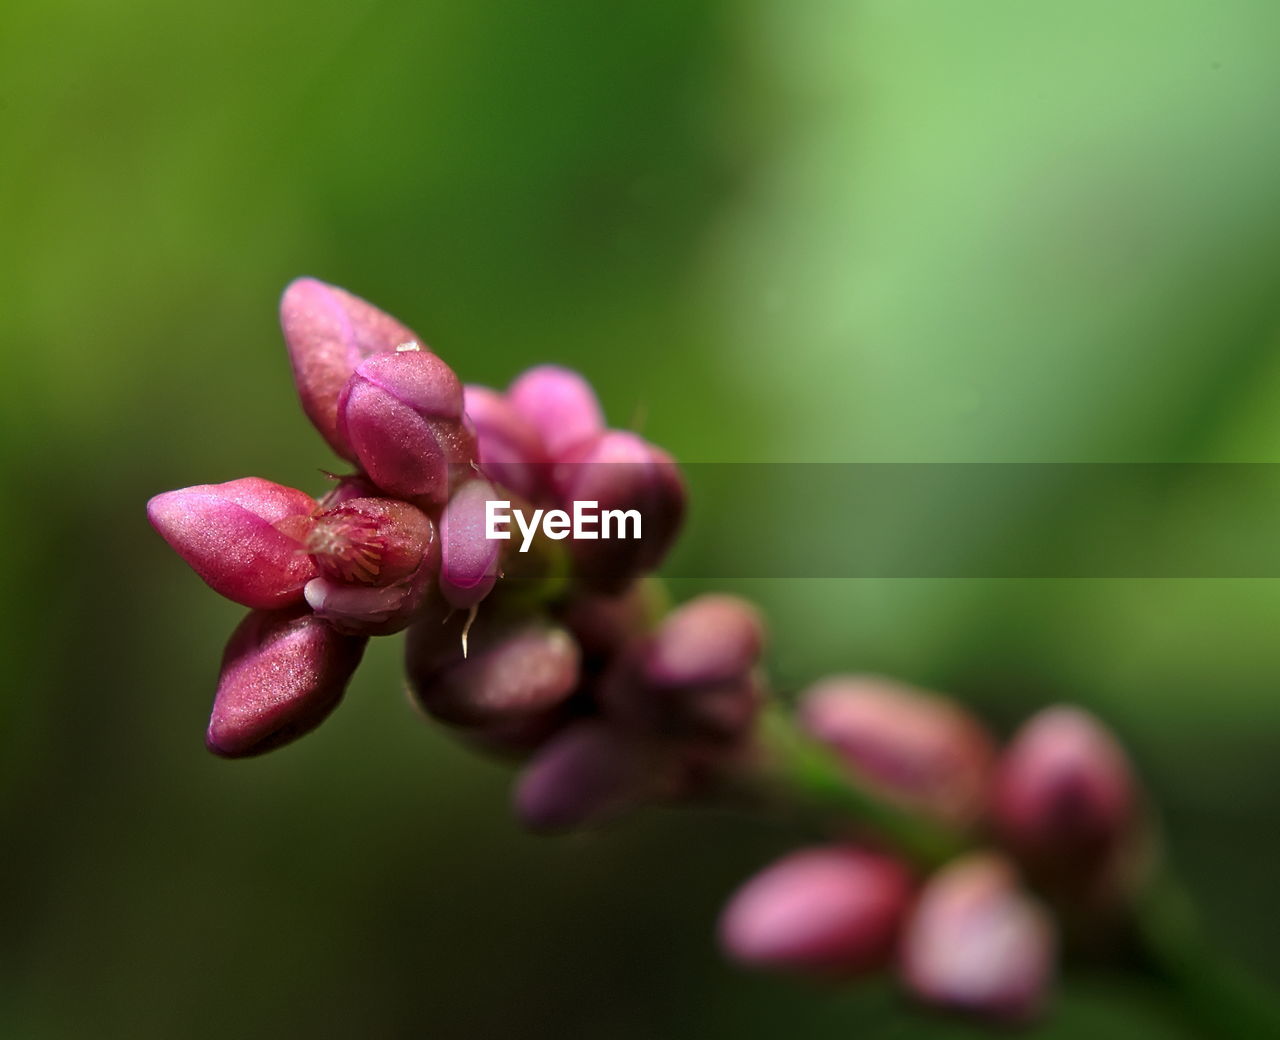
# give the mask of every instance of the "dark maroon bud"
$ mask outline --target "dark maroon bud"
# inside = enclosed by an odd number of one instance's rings
[[[256,611],[249,614],[234,632],[226,648],[206,740],[210,751],[228,758],[258,754],[289,742],[319,725],[337,705],[363,653],[367,639],[343,635],[304,609],[274,612]]]

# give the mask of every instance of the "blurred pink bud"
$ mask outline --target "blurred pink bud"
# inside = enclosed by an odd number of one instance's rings
[[[480,468],[487,478],[532,503],[545,498],[548,475],[548,456],[537,429],[501,394],[486,387],[469,385],[464,388],[465,413],[475,428]]]
[[[763,641],[763,624],[757,611],[745,601],[733,596],[710,594],[695,598],[666,616],[653,633],[617,657],[601,683],[600,697],[609,716],[631,728],[660,735],[735,740],[750,731],[765,695],[756,668]]]
[[[651,683],[667,686],[711,685],[740,678],[754,667],[760,655],[764,639],[764,626],[758,611],[747,601],[731,595],[705,594],[689,601],[666,616],[649,640],[643,660],[644,674]]]
[[[463,484],[454,494],[445,507],[441,516],[442,565],[440,575],[440,591],[452,606],[465,609],[482,600],[492,588],[499,574],[499,553],[503,542],[487,538],[486,521],[487,503],[491,500],[502,500],[502,496],[485,479],[476,479]]]
[[[338,431],[350,446],[352,455],[373,483],[392,496],[423,499],[430,504],[441,504],[448,498],[451,464],[470,464],[475,460],[474,437],[463,421],[463,399],[461,385],[453,371],[438,356],[420,349],[408,349],[374,356],[361,363],[343,389],[338,401]]]
[[[331,626],[307,612],[294,609],[286,612],[251,612],[236,629],[227,646],[206,739],[210,751],[226,757],[241,757],[261,753],[289,742],[316,727],[336,707],[363,653],[367,639],[339,634]]]
[[[632,433],[609,430],[567,452],[552,473],[562,508],[572,512],[574,502],[595,502],[600,511],[634,512],[639,516],[641,538],[634,538],[634,521],[620,521],[627,536],[591,539],[572,539],[568,544],[577,576],[590,588],[604,592],[619,592],[638,576],[657,568],[668,552],[682,523],[687,495],[678,468],[670,456]]]
[[[151,524],[212,589],[238,603],[258,610],[279,608],[301,600],[303,587],[317,572],[302,546],[316,502],[305,493],[258,478],[244,478],[217,485],[201,485],[159,494],[149,501],[147,509]]]
[[[311,278],[298,278],[285,289],[280,306],[281,323],[303,409],[330,446],[342,457],[355,461],[355,456],[338,428],[337,401],[346,383],[362,361],[377,353],[394,351],[399,345],[421,342],[415,333],[369,303],[341,289]]]
[[[995,824],[1012,849],[1038,868],[1083,882],[1085,873],[1094,876],[1106,869],[1109,857],[1136,830],[1138,815],[1138,794],[1125,753],[1109,731],[1093,716],[1078,708],[1059,706],[1040,711],[1019,729],[999,762],[992,801]]]
[[[994,754],[992,742],[980,724],[959,706],[946,699],[879,677],[837,676],[818,682],[801,696],[799,722],[810,735],[838,752],[860,778],[885,793],[957,825],[973,823],[984,806]]]
[[[663,609],[665,593],[657,579],[643,578],[616,595],[588,594],[575,596],[563,608],[562,619],[576,637],[586,657],[607,658],[615,654],[626,644],[643,636],[649,629],[655,616]]]
[[[413,626],[406,647],[406,669],[413,694],[424,710],[433,717],[455,725],[486,726],[517,722],[544,713],[566,700],[579,682],[580,656],[577,645],[567,631],[535,621],[519,627],[492,627],[479,620],[473,631],[468,655],[464,660],[455,625],[444,626],[429,616]]]
[[[515,409],[530,423],[540,436],[549,457],[555,460],[579,443],[604,431],[604,418],[597,398],[589,383],[579,373],[554,365],[543,365],[528,370],[516,379],[508,389],[508,398]]]
[[[604,822],[648,797],[654,782],[655,764],[651,748],[597,720],[586,720],[567,727],[538,750],[518,778],[514,796],[515,813],[524,825],[536,831],[557,831]]]
[[[987,854],[975,854],[946,866],[927,882],[907,923],[902,942],[902,973],[907,984],[924,1002],[999,1019],[1022,1021],[1034,1016],[1045,1001],[1054,973],[1056,939],[1051,920],[1039,905],[1017,887],[1011,868],[1001,859]]]
[[[895,860],[853,847],[834,845],[806,849],[792,853],[753,877],[734,894],[721,917],[719,930],[722,947],[730,958],[754,967],[789,970],[829,977],[849,977],[881,966],[889,961],[911,896],[911,881],[905,869]]]

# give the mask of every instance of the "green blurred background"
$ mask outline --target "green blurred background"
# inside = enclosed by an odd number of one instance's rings
[[[5,578],[0,793],[3,828],[0,1035],[16,1037],[386,1036],[675,1038],[972,1036],[973,1030],[904,1010],[885,985],[827,991],[739,973],[720,962],[710,936],[723,895],[796,836],[754,821],[657,812],[600,834],[555,841],[523,837],[506,814],[508,773],[417,722],[400,695],[397,639],[377,642],[340,712],[310,739],[258,761],[223,763],[201,749],[220,647],[241,611],[209,594],[144,524],[143,501],[162,489],[253,474],[309,488],[331,459],[298,410],[274,319],[278,291],[301,272],[346,285],[415,325],[467,380],[502,384],[525,365],[555,359],[590,374],[616,423],[636,422],[681,459],[701,461],[1269,461],[1280,456],[1280,7],[1270,0],[645,2],[449,3],[366,0],[199,4],[16,0],[0,13],[0,249]],[[829,669],[882,670],[957,693],[1002,728],[1054,698],[1089,704],[1127,738],[1163,808],[1171,847],[1221,946],[1265,978],[1280,977],[1274,930],[1280,796],[1280,587],[1275,580],[847,581],[742,582],[771,616],[774,672],[788,691]],[[1103,974],[1072,970],[1043,1037],[1183,1035],[1162,995]],[[996,537],[1032,521],[991,507]],[[707,542],[695,508],[687,552]]]

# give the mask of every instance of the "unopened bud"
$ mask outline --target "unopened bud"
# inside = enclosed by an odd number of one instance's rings
[[[643,658],[644,675],[652,683],[665,686],[707,686],[736,679],[748,673],[757,664],[764,642],[764,627],[758,611],[747,601],[731,595],[707,594],[691,600],[667,615],[657,628],[648,643]]]
[[[342,457],[355,461],[355,455],[338,428],[337,401],[345,385],[360,363],[374,354],[393,351],[402,344],[421,342],[414,332],[369,303],[337,287],[309,278],[298,278],[285,289],[280,306],[281,323],[303,409],[330,446]]]
[[[486,625],[483,619],[475,627],[467,656],[463,658],[455,626],[444,626],[429,616],[413,626],[406,645],[406,668],[413,695],[429,715],[454,725],[490,726],[523,720],[548,711],[568,698],[579,682],[580,655],[577,645],[567,631],[535,621],[516,627]]]
[[[241,757],[261,753],[289,742],[316,727],[336,707],[364,651],[367,639],[340,634],[312,613],[296,610],[280,612],[253,611],[237,627],[227,646],[206,738],[208,749],[224,757]]]
[[[1138,793],[1125,753],[1109,731],[1095,717],[1075,707],[1057,706],[1038,713],[1018,730],[999,762],[992,802],[993,819],[1002,837],[1039,877],[1060,891],[1065,888],[1096,891],[1119,866],[1115,860],[1139,826]]]
[[[515,813],[524,825],[536,831],[557,831],[600,823],[637,804],[648,795],[654,781],[653,749],[600,721],[590,720],[571,725],[542,746],[520,774],[514,794]]]
[[[276,609],[301,600],[303,587],[316,573],[316,567],[302,547],[317,503],[303,492],[258,478],[244,478],[221,484],[196,486],[163,493],[151,499],[146,510],[153,526],[211,588],[235,602],[256,609]]]
[[[341,393],[338,404],[338,428],[356,460],[373,483],[385,492],[399,497],[421,499],[430,504],[440,505],[448,498],[451,464],[470,464],[475,458],[474,436],[464,423],[462,388],[456,376],[446,363],[428,351],[412,349],[374,356],[361,363]]]
[[[502,541],[487,538],[487,502],[502,498],[489,482],[483,479],[474,479],[462,485],[453,495],[441,514],[440,529],[442,545],[441,592],[452,606],[465,609],[481,601],[493,587],[499,574],[499,554]]]
[[[598,400],[589,383],[579,373],[554,365],[543,365],[528,370],[514,381],[508,391],[508,398],[513,406],[538,432],[550,459],[558,459],[574,446],[603,432],[604,420]]]
[[[531,502],[543,501],[547,490],[548,456],[537,429],[501,394],[486,387],[469,385],[464,388],[465,411],[475,430],[480,469],[488,479]]]
[[[914,993],[927,1003],[998,1019],[1022,1021],[1034,1016],[1046,999],[1054,971],[1056,939],[1051,920],[1041,907],[1019,889],[1009,865],[993,855],[976,854],[942,868],[924,887],[904,931],[901,956],[903,977]]]
[[[801,696],[800,723],[808,733],[837,752],[859,778],[884,793],[957,825],[973,823],[983,809],[994,753],[990,739],[979,723],[959,706],[946,699],[878,677],[836,676],[819,682]]]
[[[754,967],[801,972],[829,978],[854,976],[888,963],[912,892],[908,873],[896,860],[851,846],[835,845],[804,849],[788,855],[748,881],[733,896],[721,917],[719,931],[722,948],[735,960]]]
[[[672,545],[683,519],[687,495],[678,468],[669,455],[635,435],[624,431],[608,431],[571,449],[552,471],[557,495],[567,510],[577,501],[594,501],[603,515],[612,511],[624,535],[594,539],[575,539],[568,543],[577,576],[590,588],[604,592],[619,592],[638,576],[657,568]],[[633,537],[638,525],[641,538]]]

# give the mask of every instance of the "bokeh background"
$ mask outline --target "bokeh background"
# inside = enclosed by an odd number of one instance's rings
[[[464,752],[411,714],[400,692],[397,639],[375,643],[341,711],[309,739],[261,760],[227,763],[205,754],[201,738],[221,647],[240,610],[208,593],[144,524],[144,499],[162,489],[253,474],[309,488],[332,460],[297,408],[274,317],[278,291],[301,272],[346,285],[415,325],[467,380],[502,385],[523,366],[554,359],[589,373],[611,413],[691,461],[1275,461],[1280,455],[1280,10],[1273,0],[1078,0],[1074,3],[809,0],[487,3],[332,0],[204,4],[13,0],[0,11],[0,278],[4,696],[0,706],[0,1034],[9,1037],[944,1037],[977,1033],[903,1008],[884,984],[832,991],[742,974],[719,961],[711,933],[724,894],[796,836],[756,821],[656,811],[599,834],[551,841],[522,836],[506,814],[508,770]],[[1003,728],[1049,700],[1087,703],[1125,735],[1163,809],[1170,846],[1221,948],[1266,980],[1280,977],[1274,930],[1280,796],[1280,587],[1275,580],[744,581],[772,619],[772,666],[784,691],[832,669],[882,670],[957,694]],[[1072,969],[1042,1037],[1184,1035],[1163,994],[1102,973]],[[991,505],[991,532],[1015,538],[1029,517]],[[716,538],[698,527],[696,505],[686,553]]]

